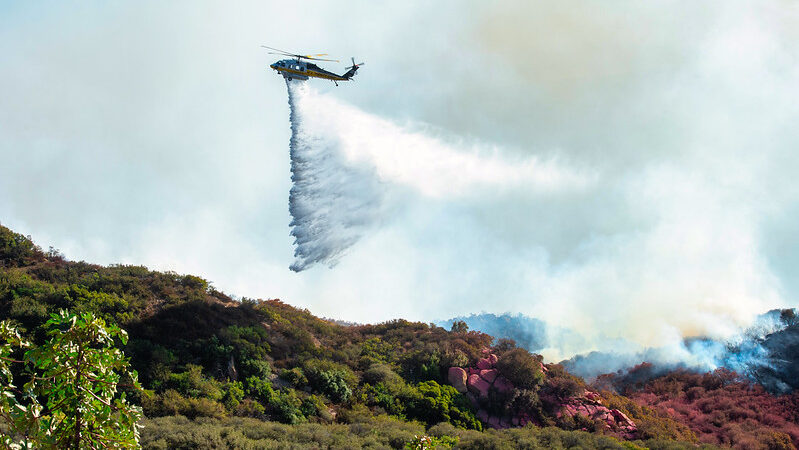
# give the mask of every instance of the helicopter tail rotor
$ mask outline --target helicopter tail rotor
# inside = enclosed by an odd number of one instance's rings
[[[352,66],[347,67],[348,70],[342,77],[348,80],[352,78],[355,74],[361,65],[365,64],[364,62],[357,64],[355,62],[354,58],[351,58],[352,62]]]
[[[356,69],[357,71],[357,68],[365,64],[365,62],[363,62],[356,64],[354,58],[355,57],[351,57],[352,65],[345,68],[350,69]]]

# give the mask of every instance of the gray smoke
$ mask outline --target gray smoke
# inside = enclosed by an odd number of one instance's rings
[[[732,370],[762,385],[768,390],[775,393],[787,393],[799,389],[799,315],[795,309],[771,310],[760,315],[746,328],[726,339],[715,339],[704,337],[684,339],[674,346],[636,348],[633,343],[620,340],[604,342],[601,350],[578,354],[561,362],[569,372],[591,381],[599,375],[610,373],[618,373],[625,377],[629,370],[643,363],[651,364],[646,376],[656,377],[674,369],[683,369],[701,372],[722,368]],[[530,351],[539,353],[553,348],[561,352],[570,346],[570,342],[582,345],[586,343],[576,331],[552,326],[541,320],[523,315],[483,313],[436,322],[447,329],[456,321],[464,321],[471,330],[481,331],[497,338],[513,339],[518,345]]]
[[[624,374],[632,367],[645,362],[653,365],[651,375],[656,376],[670,370],[681,368],[698,371],[709,371],[719,368],[732,370],[762,385],[773,393],[787,393],[799,388],[799,322],[795,309],[773,310],[761,315],[747,328],[727,339],[696,338],[686,339],[682,342],[679,349],[665,347],[649,348],[636,352],[598,351],[576,356],[562,362],[570,372],[590,380],[601,374],[614,372]]]
[[[304,81],[287,81],[292,135],[290,142],[291,171],[293,184],[289,197],[289,210],[292,218],[290,225],[295,247],[295,260],[289,269],[297,272],[302,271],[318,263],[334,266],[342,255],[361,238],[365,231],[376,220],[381,200],[381,191],[375,177],[369,169],[348,163],[344,154],[340,137],[326,130],[323,123],[317,123],[315,111],[309,110],[305,100],[311,94]],[[335,110],[326,112],[335,115]]]

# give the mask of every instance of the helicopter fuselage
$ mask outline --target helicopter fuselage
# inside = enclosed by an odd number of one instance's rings
[[[285,59],[271,64],[270,67],[279,73],[288,80],[306,80],[312,77],[336,81],[348,81],[354,73],[350,74],[338,75],[323,69],[314,64],[295,59]]]

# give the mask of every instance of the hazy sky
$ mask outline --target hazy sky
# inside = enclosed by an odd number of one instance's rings
[[[75,260],[134,264],[203,276],[221,290],[242,297],[279,298],[323,316],[360,321],[378,321],[398,317],[427,321],[476,312],[520,312],[579,330],[593,340],[623,338],[645,345],[661,344],[683,335],[725,335],[768,308],[799,305],[799,187],[795,179],[799,169],[799,4],[789,1],[375,2],[110,2],[0,2],[0,221]],[[319,266],[298,274],[287,270],[293,260],[288,211],[290,130],[285,82],[267,67],[274,59],[260,44],[304,52],[327,52],[343,60],[324,66],[340,73],[351,55],[367,62],[352,84],[312,83],[321,114],[339,118],[347,139],[358,144],[382,182],[398,193],[380,219],[334,268]]]

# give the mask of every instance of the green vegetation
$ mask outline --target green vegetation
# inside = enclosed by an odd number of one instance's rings
[[[513,341],[501,340],[492,350],[500,357],[497,367],[516,387],[501,395],[494,390],[476,406],[446,381],[449,367],[473,367],[494,338],[457,323],[449,331],[435,325],[396,320],[374,325],[341,326],[276,300],[233,300],[199,277],[152,271],[140,266],[104,266],[67,261],[56,251],[43,252],[27,238],[0,226],[0,317],[4,322],[0,373],[9,394],[2,399],[5,447],[30,441],[41,447],[75,447],[75,430],[92,430],[89,434],[122,447],[135,444],[140,410],[130,405],[141,405],[141,444],[146,448],[301,448],[339,447],[358,448],[611,448],[685,448],[694,444],[697,437],[662,414],[618,398],[619,407],[634,420],[650,420],[644,442],[622,442],[611,436],[570,430],[595,429],[593,425],[560,417],[561,399],[583,392],[586,384],[557,365],[547,365],[544,375],[540,357],[515,347]],[[477,406],[497,416],[524,411],[543,428],[489,429],[477,417]],[[83,368],[61,373],[59,367]],[[89,369],[88,377],[77,373]]]
[[[707,449],[717,448],[709,445],[699,446],[688,443],[655,440],[624,442],[611,437],[580,431],[567,431],[552,427],[541,428],[530,426],[515,429],[478,431],[460,429],[444,422],[427,429],[419,423],[402,421],[388,416],[355,416],[349,420],[333,424],[310,423],[291,425],[238,417],[223,419],[200,418],[191,420],[181,416],[165,417],[144,420],[142,443],[144,449],[225,449],[236,448],[259,449],[316,449],[320,448],[417,449],[495,449],[504,450],[527,449],[609,449],[628,450],[649,448],[654,450]]]

